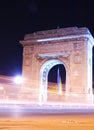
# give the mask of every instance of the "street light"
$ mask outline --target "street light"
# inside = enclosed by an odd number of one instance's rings
[[[3,86],[0,85],[0,91],[4,89]]]
[[[22,84],[23,82],[23,78],[21,76],[17,76],[14,78],[14,82],[17,84]]]

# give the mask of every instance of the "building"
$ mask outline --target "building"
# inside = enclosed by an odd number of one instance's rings
[[[20,41],[20,42],[23,46],[23,58],[22,73],[22,77],[25,79],[19,91],[18,95],[18,99],[23,100],[40,103],[44,104],[49,102],[53,102],[58,103],[58,102],[63,103],[69,102],[78,103],[88,103],[92,104],[93,102],[92,80],[92,49],[94,44],[94,40],[91,34],[87,28],[83,28],[71,27],[69,28],[63,28],[50,30],[35,32],[34,33],[25,35],[24,40]],[[51,69],[57,65],[63,65],[65,69],[66,73],[65,77],[66,77],[65,87],[63,90],[61,87],[61,91],[62,92],[58,93],[58,88],[55,92],[52,86],[52,91],[49,91],[48,75]],[[57,87],[61,86],[57,82]]]

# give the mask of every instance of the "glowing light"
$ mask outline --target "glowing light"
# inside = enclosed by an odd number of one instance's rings
[[[3,90],[4,89],[1,85],[0,88],[0,90]]]
[[[14,82],[17,84],[21,84],[23,82],[23,78],[21,76],[17,76],[14,78]]]

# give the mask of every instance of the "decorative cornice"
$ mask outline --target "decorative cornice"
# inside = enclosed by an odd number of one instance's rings
[[[54,29],[50,30],[42,31],[35,32],[31,34],[26,34],[24,38],[24,40],[36,40],[42,38],[40,39],[51,38],[54,37],[52,38],[59,37],[68,36],[75,35],[90,34],[89,30],[86,28],[71,27],[67,28]]]
[[[39,43],[43,44],[41,43],[47,43],[45,44],[52,42],[54,43],[55,42],[67,41],[76,40],[87,40],[85,41],[89,40],[92,45],[94,45],[94,39],[91,34],[87,28],[79,28],[75,27],[71,27],[69,28],[65,28],[50,30],[44,31],[40,31],[30,34],[25,35],[24,40],[19,42],[24,45],[29,45],[37,43],[39,44]]]

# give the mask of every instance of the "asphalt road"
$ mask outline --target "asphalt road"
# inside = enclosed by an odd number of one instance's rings
[[[39,106],[41,107],[37,106],[38,107],[22,106],[15,105],[13,106],[1,106],[0,109],[0,117],[14,117],[14,118],[18,116],[19,118],[22,117],[20,118],[25,117],[31,117],[33,115],[50,115],[48,114],[53,115],[67,115],[71,114],[71,115],[86,114],[92,114],[93,116],[94,112],[94,108],[66,108],[60,107],[62,108],[58,107],[60,108],[56,107],[57,108],[53,107],[43,107]]]
[[[32,108],[28,107],[10,106],[8,107],[1,107],[0,110],[0,129],[5,130],[76,130],[74,129],[79,130],[77,129],[84,130],[94,130],[94,109],[87,109],[89,108],[83,109],[66,109],[58,108],[60,109],[54,108],[44,108],[34,107]]]
[[[49,113],[47,114],[52,113],[52,114],[57,113],[57,114],[60,113],[64,114],[67,113],[89,113],[87,112],[91,113],[94,113],[94,108],[87,108],[89,107],[85,108],[84,107],[82,108],[77,107],[79,108],[75,107],[77,108],[72,107],[74,108],[70,107],[72,108],[64,107],[55,107],[51,106],[47,107],[43,106],[44,107],[40,106],[27,106],[21,105],[23,106],[17,105],[8,105],[10,106],[6,105],[8,106],[0,106],[0,113],[5,112],[3,113],[8,112],[8,113],[12,112],[25,113],[25,112],[28,113],[33,113],[31,114],[36,113],[42,113],[40,114],[44,113],[43,114]]]

